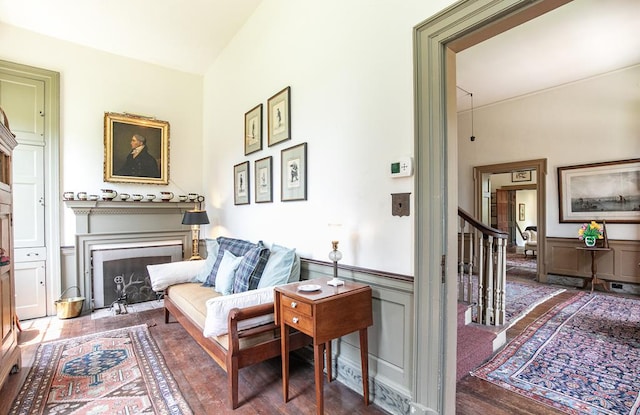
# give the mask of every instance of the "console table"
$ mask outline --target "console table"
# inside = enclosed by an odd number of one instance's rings
[[[576,249],[590,252],[591,256],[591,293],[593,293],[594,287],[597,283],[598,284],[602,285],[605,290],[609,291],[606,280],[600,279],[597,276],[597,271],[596,254],[599,252],[604,252],[611,251],[611,248],[595,247],[577,247]],[[586,279],[583,288],[586,287],[587,282]]]
[[[372,291],[370,286],[348,281],[343,285],[335,287],[327,284],[328,278],[319,278],[275,287],[275,319],[281,330],[283,393],[284,401],[288,402],[289,366],[289,333],[291,326],[313,338],[315,373],[315,388],[317,404],[317,414],[324,414],[323,387],[323,372],[324,364],[323,354],[326,347],[327,375],[328,381],[331,381],[331,340],[348,334],[355,331],[359,331],[363,389],[365,405],[369,405],[368,374],[368,351],[367,328],[373,324],[372,309]],[[318,288],[311,291],[303,291],[311,288]]]

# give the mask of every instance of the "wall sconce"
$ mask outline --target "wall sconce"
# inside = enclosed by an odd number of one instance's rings
[[[339,242],[337,237],[341,227],[341,225],[337,224],[330,224],[329,226],[333,234],[332,241],[332,251],[328,254],[329,259],[333,262],[333,279],[327,282],[328,285],[336,286],[344,285],[344,281],[338,278],[338,269],[337,264],[340,259],[342,259],[342,253],[338,250],[338,246]]]
[[[204,199],[203,197],[201,201],[199,197],[198,203],[193,210],[185,211],[182,222],[183,225],[190,225],[192,233],[192,255],[189,260],[203,260],[199,253],[199,242],[200,224],[210,224],[206,211],[200,209],[200,204]]]

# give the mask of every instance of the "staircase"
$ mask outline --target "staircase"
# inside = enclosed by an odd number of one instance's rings
[[[456,381],[460,380],[472,370],[480,365],[490,357],[492,356],[494,349],[494,342],[496,339],[496,334],[484,327],[471,322],[471,306],[458,302],[458,309],[457,350],[457,360]]]

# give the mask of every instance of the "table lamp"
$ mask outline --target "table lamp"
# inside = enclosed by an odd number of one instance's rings
[[[193,210],[185,211],[182,222],[183,225],[191,225],[192,237],[192,255],[189,260],[200,260],[204,259],[199,255],[199,241],[200,225],[210,223],[207,215],[206,211],[198,209],[198,205]]]
[[[340,232],[341,225],[334,224],[330,224],[329,226],[332,233],[332,251],[328,254],[329,259],[333,262],[333,279],[327,282],[328,285],[336,286],[344,285],[344,281],[338,278],[338,269],[337,264],[340,259],[342,259],[342,253],[338,249],[338,245],[339,243],[337,234]]]

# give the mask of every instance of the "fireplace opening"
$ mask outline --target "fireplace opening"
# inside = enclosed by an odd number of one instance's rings
[[[92,250],[92,268],[93,280],[92,289],[93,309],[110,307],[112,303],[126,295],[125,303],[130,304],[154,300],[158,297],[152,289],[146,266],[149,265],[179,261],[183,259],[183,248],[182,241],[165,241],[153,243],[135,244],[93,245]]]

